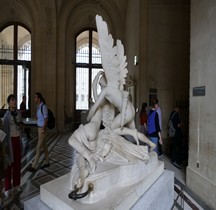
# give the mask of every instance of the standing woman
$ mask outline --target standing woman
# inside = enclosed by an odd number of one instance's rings
[[[3,123],[3,129],[6,134],[7,134],[6,137],[5,141],[8,149],[9,157],[9,165],[5,172],[5,195],[6,197],[10,196],[12,188],[11,183],[13,179],[13,189],[14,191],[18,191],[20,190],[21,168],[21,130],[22,123],[21,122],[22,119],[21,114],[17,109],[17,103],[16,98],[14,94],[12,94],[8,96],[7,101],[9,108],[6,112],[4,116]]]

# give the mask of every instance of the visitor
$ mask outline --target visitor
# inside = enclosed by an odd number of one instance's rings
[[[156,146],[154,149],[154,150],[158,155],[158,140],[162,145],[162,139],[160,127],[159,122],[159,117],[156,109],[156,105],[155,101],[154,101],[150,103],[151,108],[148,115],[147,125],[148,137]]]
[[[3,189],[3,185],[4,171],[6,167],[6,161],[5,163],[6,158],[5,141],[4,141],[6,134],[1,130],[3,129],[2,126],[2,121],[0,118],[0,167],[1,165],[0,170],[0,210],[2,210],[4,208],[3,201],[3,195],[2,191]]]
[[[14,94],[12,94],[8,96],[7,101],[9,108],[6,112],[3,119],[3,129],[6,134],[5,141],[6,144],[8,148],[8,166],[6,170],[5,171],[5,196],[8,197],[11,195],[12,191],[12,179],[13,181],[13,193],[17,193],[16,192],[21,190],[20,186],[21,172],[21,141],[22,121],[21,114],[19,110],[17,110],[17,103],[16,98]]]
[[[180,117],[180,109],[177,105],[174,110],[175,111],[172,111],[170,115],[170,119],[172,120],[173,126],[175,130],[175,134],[173,138],[172,139],[172,164],[178,168],[180,169],[181,168],[182,158],[182,148],[183,150],[182,139],[183,136],[182,131],[182,125]]]
[[[156,97],[155,102],[155,107],[158,114],[160,129],[162,133],[162,113],[161,108],[160,108],[158,99]],[[161,157],[163,156],[163,152],[162,145],[159,140],[158,142],[158,156]]]
[[[37,106],[37,112],[36,117],[37,115],[38,136],[38,141],[36,150],[36,154],[33,163],[26,169],[31,172],[32,172],[36,171],[38,164],[39,159],[40,157],[42,148],[45,156],[45,159],[40,168],[42,169],[50,166],[49,159],[49,155],[48,148],[46,142],[47,129],[48,117],[48,109],[45,103],[45,101],[42,95],[43,94],[36,92],[34,98],[35,103]]]
[[[22,101],[20,104],[20,110],[22,117],[22,118],[26,118],[29,117],[28,110],[26,108],[26,96],[24,95],[23,94]],[[31,140],[29,139],[31,139],[30,133],[30,129],[29,127],[25,127],[25,130],[24,128],[26,135],[27,139]]]
[[[140,132],[144,134],[145,136],[147,133],[147,103],[142,103],[142,106],[139,114],[140,124]]]

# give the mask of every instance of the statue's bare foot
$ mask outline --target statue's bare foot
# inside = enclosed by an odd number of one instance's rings
[[[78,188],[82,188],[83,187],[85,178],[89,175],[89,172],[87,168],[82,168],[80,172],[80,175],[77,181],[76,186]]]
[[[79,189],[83,187],[84,183],[84,179],[80,177],[79,177],[76,184],[76,188],[80,188]]]

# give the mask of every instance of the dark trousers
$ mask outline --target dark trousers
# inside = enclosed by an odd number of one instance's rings
[[[162,146],[158,140],[158,154],[159,156],[163,154]]]
[[[6,169],[5,176],[5,191],[11,189],[11,183],[13,179],[13,186],[15,187],[20,185],[21,173],[21,150],[20,137],[12,137],[11,139],[13,152],[14,162]]]
[[[181,164],[182,162],[182,148],[183,150],[182,146],[183,148],[182,143],[182,136],[177,134],[177,135],[174,136],[172,140],[172,162],[177,162],[177,164]]]
[[[31,139],[30,132],[30,127],[29,129],[28,127],[24,129],[27,137],[27,139]]]

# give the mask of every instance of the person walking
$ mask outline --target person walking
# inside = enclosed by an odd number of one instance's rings
[[[154,150],[158,155],[158,140],[162,145],[162,139],[160,127],[159,122],[159,117],[156,109],[156,105],[155,101],[152,101],[150,107],[151,105],[151,110],[149,111],[147,123],[148,137],[156,146]]]
[[[142,103],[142,106],[139,114],[140,124],[140,132],[144,134],[145,136],[147,133],[147,103]]]
[[[26,96],[24,95],[23,94],[22,101],[20,104],[20,110],[22,117],[22,118],[26,118],[29,117],[28,110],[26,108]],[[30,129],[29,127],[25,127],[24,129],[26,134],[27,139],[31,140],[29,139],[31,139],[30,133]]]
[[[182,139],[183,135],[182,133],[182,129],[181,129],[183,124],[181,123],[180,114],[180,109],[177,105],[174,110],[174,111],[171,112],[170,117],[170,118],[172,121],[173,126],[175,130],[175,134],[173,138],[172,139],[172,161],[171,161],[173,165],[180,169],[181,168],[182,158]]]
[[[5,196],[8,197],[12,194],[12,189],[14,194],[16,192],[21,190],[20,186],[21,174],[21,146],[22,144],[21,139],[22,123],[22,119],[21,114],[19,110],[17,110],[17,103],[16,98],[14,94],[10,94],[7,99],[7,102],[9,106],[9,108],[6,112],[3,119],[3,131],[7,134],[5,138],[6,147],[8,148],[8,166],[6,170],[5,171]],[[13,180],[13,190],[12,188],[12,179]]]
[[[6,132],[5,134],[2,130],[3,128],[2,124],[2,120],[0,118],[0,167],[1,165],[0,170],[0,210],[2,210],[4,208],[3,199],[4,197],[2,192],[3,190],[3,186],[4,172],[7,164],[6,163],[6,156],[5,143],[4,138],[5,140]]]
[[[160,108],[158,99],[156,97],[155,102],[155,107],[158,114],[159,122],[160,129],[162,132],[162,113],[161,108]],[[158,141],[158,156],[161,157],[163,156],[163,147],[162,149],[163,141],[161,144],[160,141]]]
[[[40,155],[42,148],[45,156],[45,159],[40,168],[42,169],[50,166],[49,159],[49,155],[48,148],[46,142],[47,127],[48,119],[48,109],[45,103],[45,101],[41,93],[37,92],[34,97],[35,104],[37,105],[37,112],[36,117],[37,115],[38,136],[38,142],[36,150],[36,154],[33,163],[26,169],[31,172],[32,172],[36,171],[38,164],[38,163],[40,156]]]

